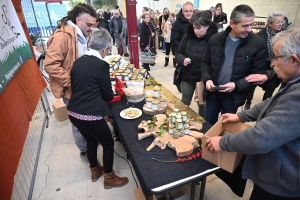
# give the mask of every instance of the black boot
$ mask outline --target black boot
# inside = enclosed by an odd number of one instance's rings
[[[174,57],[173,59],[173,65],[175,69],[176,67],[176,61]]]
[[[169,57],[165,57],[165,62],[164,67],[168,66],[169,61]]]

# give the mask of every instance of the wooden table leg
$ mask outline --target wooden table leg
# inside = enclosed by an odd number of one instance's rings
[[[203,200],[205,188],[206,182],[206,177],[204,177],[203,179],[202,177],[201,184],[200,192],[199,196],[199,200]]]

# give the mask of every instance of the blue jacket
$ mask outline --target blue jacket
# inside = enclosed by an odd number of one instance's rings
[[[243,173],[242,177],[246,179],[250,179],[261,188],[270,193],[281,196],[290,197],[300,197],[300,108],[300,74],[288,82],[287,85],[271,98],[264,101],[258,104],[249,110],[238,113],[239,118],[241,122],[256,121],[256,125],[248,129],[235,134],[222,137],[220,141],[221,148],[226,151],[239,152],[247,155],[243,168]]]

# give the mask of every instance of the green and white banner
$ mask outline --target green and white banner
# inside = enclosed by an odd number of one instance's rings
[[[2,93],[7,85],[14,76],[25,62],[33,57],[31,50],[23,30],[16,12],[11,0],[1,0],[0,5],[0,94]]]

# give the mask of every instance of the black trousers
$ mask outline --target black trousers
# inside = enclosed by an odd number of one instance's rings
[[[165,52],[167,57],[168,56],[169,56],[171,49],[173,53],[173,55],[175,55],[172,48],[171,47],[171,43],[166,42],[166,52]]]
[[[87,154],[90,165],[91,168],[95,167],[98,165],[97,156],[97,151],[98,143],[102,144],[103,150],[103,162],[105,173],[109,173],[112,172],[113,163],[114,157],[114,141],[109,128],[105,120],[103,118],[102,120],[88,121],[80,120],[69,115],[69,118],[72,124],[74,124],[78,129],[85,139],[87,143]]]
[[[254,187],[251,195],[249,200],[297,200],[295,199],[299,200],[300,198],[298,197],[293,197],[295,198],[289,197],[285,197],[274,195],[270,193],[269,193],[258,186],[259,185],[254,184]]]

